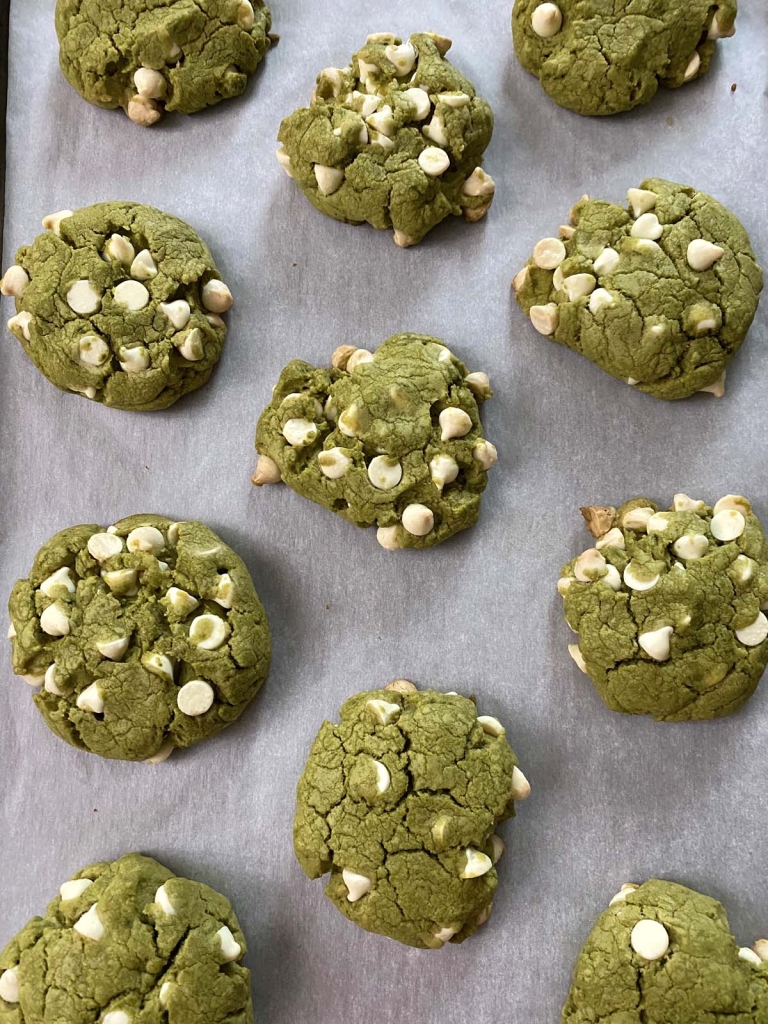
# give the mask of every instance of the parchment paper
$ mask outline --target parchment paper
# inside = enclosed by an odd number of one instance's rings
[[[739,215],[764,261],[768,261],[768,203],[765,184],[768,39],[765,4],[747,0],[708,77],[625,117],[586,119],[555,107],[513,59],[509,0],[391,0],[386,4],[274,0],[275,30],[283,36],[244,97],[188,119],[172,115],[151,131],[82,102],[58,71],[52,0],[12,0],[4,268],[50,212],[114,198],[150,202],[191,222],[208,242],[236,300],[223,359],[209,386],[162,414],[116,412],[57,391],[34,369],[10,334],[3,337],[0,380],[2,541],[0,591],[3,601],[44,540],[66,525],[149,511],[206,521],[245,557],[270,616],[275,658],[268,683],[239,724],[160,767],[107,762],[71,749],[48,733],[24,683],[3,664],[0,719],[1,945],[52,898],[61,882],[87,862],[141,849],[230,896],[248,937],[257,1018],[277,1024],[516,1022],[554,1024],[566,995],[572,964],[597,915],[622,883],[660,875],[690,884],[725,901],[741,945],[768,933],[766,870],[768,682],[740,715],[713,724],[669,725],[609,713],[567,655],[569,635],[554,587],[562,564],[589,544],[577,506],[644,494],[666,505],[679,489],[713,503],[723,492],[747,493],[768,526],[766,301],[729,375],[727,396],[665,404],[617,383],[584,360],[538,336],[515,306],[508,285],[539,237],[555,233],[582,192],[618,201],[647,174],[684,181],[716,195]],[[294,788],[316,730],[348,694],[401,677],[477,695],[482,711],[502,719],[534,790],[502,833],[508,844],[492,920],[465,945],[424,953],[363,932],[344,920],[294,862],[291,841]],[[374,538],[280,487],[252,489],[254,424],[284,363],[295,356],[325,364],[340,342],[372,347],[400,329],[443,337],[472,369],[488,371],[497,395],[485,411],[486,434],[500,448],[478,527],[434,551],[388,555]],[[338,224],[318,214],[278,168],[274,141],[281,118],[308,100],[318,69],[346,62],[372,30],[409,34],[428,28],[455,39],[451,57],[492,103],[497,123],[485,166],[499,184],[495,204],[483,224],[445,224],[417,248],[401,252],[386,233]]]

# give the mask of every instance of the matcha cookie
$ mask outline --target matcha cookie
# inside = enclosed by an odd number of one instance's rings
[[[221,279],[207,246],[185,222],[147,206],[125,202],[107,202],[73,211],[64,210],[42,220],[47,232],[17,252],[17,262],[0,281],[0,292],[14,297],[17,313],[7,324],[37,368],[57,387],[125,411],[162,409],[206,383],[221,354],[227,330],[221,315],[232,307],[232,295]]]
[[[60,531],[40,549],[28,578],[16,582],[9,600],[14,671],[33,687],[43,687],[33,698],[50,729],[73,746],[112,759],[164,761],[176,747],[187,747],[217,733],[239,717],[264,683],[270,664],[270,634],[265,614],[244,562],[203,523],[192,521],[177,523],[156,515],[135,515],[107,528],[85,524]]]
[[[9,1024],[182,1024],[195,1022],[253,1024],[249,970],[241,964],[246,952],[245,940],[229,900],[204,884],[179,877],[150,857],[131,853],[113,862],[91,864],[61,886],[60,893],[48,906],[46,917],[34,917],[0,954],[0,1021]]]
[[[648,0],[639,4],[634,0],[559,0],[555,3],[532,0],[516,0],[512,17],[514,45],[520,64],[539,79],[546,92],[557,104],[584,115],[606,115],[625,111],[650,101],[660,85],[675,89],[707,73],[715,50],[715,40],[734,35],[737,0]]]
[[[579,638],[568,650],[578,667],[591,678],[602,700],[612,710],[633,714],[647,714],[664,721],[711,719],[731,714],[745,704],[756,689],[768,661],[768,546],[762,527],[746,498],[728,494],[711,507],[678,493],[670,511],[659,512],[656,503],[640,497],[619,507],[595,506],[581,510],[597,543],[563,568],[557,589],[564,599],[566,621]]]
[[[110,110],[121,106],[133,122],[145,126],[155,124],[166,110],[190,114],[229,98],[242,94],[270,45],[271,14],[262,0],[57,0],[55,20],[60,47],[60,66],[68,81],[87,102]]]
[[[504,726],[495,717],[478,716],[474,701],[454,694],[416,691],[414,684],[400,679],[383,689],[360,694],[343,703],[340,724],[322,724],[298,788],[293,847],[302,869],[312,879],[331,872],[325,893],[345,916],[365,929],[416,947],[436,949],[448,942],[461,943],[488,920],[498,880],[495,865],[506,848],[494,829],[515,813],[514,801],[526,798],[531,790],[506,739]]]
[[[659,399],[682,399],[700,390],[722,396],[726,367],[741,346],[756,313],[763,277],[741,222],[715,199],[692,188],[660,179],[649,179],[628,192],[629,210],[584,195],[571,212],[570,224],[560,227],[559,236],[540,239],[529,262],[513,281],[518,301],[538,332],[578,352],[615,377]]]
[[[493,115],[487,102],[476,96],[474,87],[444,58],[452,41],[431,33],[415,34],[406,41],[387,33],[372,34],[347,68],[328,68],[320,72],[310,106],[296,111],[282,122],[278,138],[282,145],[276,156],[285,170],[315,207],[326,215],[351,224],[368,223],[378,229],[394,229],[394,242],[403,248],[417,244],[434,227],[452,214],[473,222],[482,219],[492,203],[496,185],[480,166],[493,131]]]
[[[642,885],[625,884],[598,920],[577,961],[571,988],[562,1016],[562,1024],[592,1024],[599,1021],[620,1024],[768,1024],[768,942],[760,939],[753,948],[739,948],[731,935],[725,910],[718,901],[673,882],[652,880]]]
[[[255,445],[260,457],[253,483],[260,485],[284,480],[292,489],[361,527],[378,526],[377,539],[385,549],[433,546],[476,523],[489,468],[498,460],[495,447],[482,436],[479,405],[492,394],[486,373],[470,373],[441,340],[417,334],[397,334],[381,344],[375,353],[344,344],[334,352],[330,370],[296,360],[286,366],[259,421]]]

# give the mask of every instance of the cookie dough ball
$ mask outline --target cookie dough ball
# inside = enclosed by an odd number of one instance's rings
[[[617,509],[600,505],[582,509],[597,543],[564,567],[557,589],[564,599],[566,622],[579,637],[568,649],[579,668],[590,676],[602,700],[612,710],[633,714],[647,714],[664,721],[711,719],[729,715],[744,705],[756,689],[768,661],[768,548],[762,527],[746,498],[727,494],[711,508],[703,502],[678,493],[670,511],[659,512],[655,502],[637,497]]]
[[[204,884],[179,877],[150,857],[131,853],[113,862],[92,864],[61,885],[60,894],[48,905],[46,917],[34,917],[0,954],[0,1019],[11,1024],[54,1021],[58,1024],[82,1024],[98,1020],[102,1024],[148,1024],[163,1021],[172,1024],[189,1024],[193,1021],[235,1021],[253,1024],[249,970],[240,963],[246,954],[245,940],[229,900]]]
[[[486,373],[470,373],[441,340],[416,334],[398,334],[381,344],[375,353],[345,345],[335,351],[330,370],[294,360],[284,368],[271,401],[259,420],[255,446],[261,456],[253,483],[262,484],[284,480],[292,489],[361,527],[378,526],[378,542],[388,550],[408,547],[429,548],[476,523],[489,468],[497,461],[496,448],[483,437],[478,406],[492,394]]]
[[[203,523],[192,521],[177,523],[156,515],[136,515],[109,527],[82,525],[62,530],[42,547],[27,578],[16,582],[9,600],[14,671],[32,686],[43,688],[33,698],[50,729],[72,745],[109,759],[164,761],[176,747],[187,747],[219,732],[240,716],[266,680],[270,661],[270,633],[265,614],[244,562]]]
[[[726,367],[742,344],[756,312],[763,279],[744,227],[720,202],[694,188],[659,179],[648,179],[628,192],[628,210],[584,195],[571,211],[570,224],[559,228],[559,237],[542,238],[536,245],[531,259],[513,281],[517,299],[538,332],[583,355],[616,378],[660,399],[682,399],[700,390],[722,396]]]
[[[674,89],[707,73],[719,38],[735,35],[736,0],[657,0],[640,6],[633,0],[615,0],[609,4],[598,0],[558,0],[554,3],[537,0],[516,0],[512,17],[514,45],[520,64],[539,79],[546,92],[557,104],[584,115],[611,115],[651,101],[660,84]]]
[[[121,106],[133,122],[144,127],[158,122],[165,110],[190,114],[229,98],[242,94],[270,45],[271,14],[262,0],[157,0],[122,0],[117,4],[103,0],[57,0],[55,21],[60,47],[60,66],[68,81],[88,103],[111,110]]]
[[[493,116],[488,102],[478,97],[472,84],[444,59],[452,41],[428,32],[414,35],[406,41],[385,32],[372,35],[346,68],[328,68],[320,72],[310,107],[297,110],[281,123],[277,160],[318,210],[335,219],[354,224],[368,223],[378,229],[394,228],[394,242],[402,248],[417,244],[431,229],[452,214],[473,222],[482,219],[492,203],[496,184],[479,166],[493,131]]]
[[[207,382],[220,356],[228,330],[220,314],[232,307],[232,295],[222,281],[208,248],[187,223],[153,208],[128,202],[107,202],[73,211],[61,211],[42,220],[47,232],[17,252],[16,261],[0,282],[1,294],[15,297],[16,312],[7,325],[39,370],[57,387],[113,407],[126,410],[161,410]]]
[[[323,723],[298,786],[294,836],[295,854],[307,876],[314,879],[331,872],[325,893],[345,916],[365,929],[416,947],[436,949],[448,942],[461,943],[488,919],[498,880],[495,865],[506,849],[494,829],[515,813],[515,801],[529,796],[530,788],[507,741],[504,727],[495,717],[479,715],[473,701],[452,693],[418,692],[413,683],[399,679],[384,689],[359,694],[343,704],[340,724]]]
[[[597,1021],[614,1021],[624,1024],[723,1024],[730,1021],[758,1024],[768,1023],[768,962],[768,943],[759,940],[754,949],[737,947],[730,932],[725,909],[718,901],[673,882],[652,880],[642,885],[625,884],[600,916],[577,961],[570,992],[562,1014],[562,1024],[592,1024]]]

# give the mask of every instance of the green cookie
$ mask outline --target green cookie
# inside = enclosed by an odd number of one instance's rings
[[[403,42],[392,34],[372,34],[347,68],[327,68],[319,74],[310,107],[298,109],[282,122],[278,138],[283,145],[277,152],[279,162],[316,208],[326,215],[351,224],[368,223],[378,229],[394,228],[394,240],[401,248],[417,244],[434,227],[449,216],[463,215],[468,222],[480,221],[491,205],[495,190],[494,181],[479,167],[493,131],[493,115],[487,102],[477,97],[473,86],[444,57],[452,41],[432,33],[420,33]]]
[[[203,884],[179,877],[150,857],[131,853],[113,862],[91,864],[61,886],[60,894],[48,905],[46,918],[34,917],[0,954],[0,1023],[5,1024],[172,1024],[253,1024],[250,990],[250,972],[241,962],[246,952],[245,940],[229,900]]]
[[[742,1024],[768,1024],[768,942],[760,939],[753,949],[737,947],[730,933],[725,908],[716,900],[670,881],[651,880],[640,886],[626,884],[601,915],[577,959],[571,989],[562,1014],[562,1024]]]
[[[705,390],[721,397],[724,391],[725,369],[742,344],[755,315],[764,280],[746,232],[736,217],[716,200],[694,188],[659,179],[649,179],[628,192],[629,210],[585,195],[572,209],[570,224],[560,227],[560,238],[543,238],[536,246],[532,257],[513,282],[518,302],[540,333],[578,352],[615,377],[655,397],[674,400]]]
[[[175,523],[156,515],[135,515],[104,530],[96,525],[75,526],[59,532],[40,549],[28,578],[16,582],[9,600],[14,671],[33,687],[43,687],[33,698],[51,731],[74,746],[111,759],[164,761],[176,747],[188,747],[217,733],[239,717],[265,682],[270,664],[270,633],[265,614],[244,562],[205,525],[194,521]]]
[[[431,547],[476,523],[489,469],[497,460],[496,448],[482,436],[478,405],[491,396],[488,377],[483,372],[468,374],[466,368],[439,339],[415,334],[397,334],[381,344],[375,353],[346,345],[335,351],[330,371],[298,360],[288,363],[258,424],[256,447],[261,457],[253,482],[258,485],[284,480],[292,489],[361,527],[378,526],[377,540],[388,550]]]
[[[720,718],[738,710],[752,696],[768,663],[768,619],[761,609],[768,609],[768,546],[762,527],[746,498],[728,494],[711,507],[678,493],[670,512],[658,512],[658,505],[642,497],[627,502],[617,510],[604,505],[581,509],[598,543],[563,568],[557,589],[564,598],[566,621],[579,638],[568,650],[579,668],[590,676],[602,700],[612,710],[633,714],[647,714],[665,722]]]
[[[715,40],[735,34],[736,0],[608,0],[558,0],[558,4],[533,0],[516,0],[512,17],[514,46],[520,63],[529,72],[537,76],[548,95],[561,106],[586,115],[612,115],[651,101],[660,84],[674,89],[707,73],[715,50]]]
[[[219,357],[228,331],[220,314],[232,306],[232,295],[222,281],[207,246],[187,223],[153,208],[126,202],[111,202],[51,215],[42,221],[47,232],[17,252],[17,264],[8,270],[0,283],[1,294],[14,296],[17,313],[7,324],[37,368],[57,387],[119,409],[141,411],[167,408],[183,395],[206,384]]]
[[[322,724],[298,788],[293,842],[298,861],[310,879],[330,873],[326,894],[346,917],[365,929],[419,948],[440,948],[447,942],[461,943],[488,919],[498,880],[495,865],[506,848],[494,829],[515,813],[514,801],[526,798],[531,791],[498,719],[478,716],[473,699],[430,691],[418,692],[413,684],[399,679],[382,690],[358,694],[342,705],[340,725]]]
[[[133,122],[145,126],[155,124],[166,110],[190,114],[242,93],[270,45],[271,14],[262,0],[57,0],[55,20],[60,47],[60,67],[69,82],[89,104],[111,109],[122,107]]]

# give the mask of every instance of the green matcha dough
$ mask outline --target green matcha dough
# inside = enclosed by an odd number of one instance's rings
[[[760,939],[753,948],[739,948],[730,933],[725,908],[716,900],[673,882],[652,880],[642,885],[625,884],[600,916],[577,961],[570,992],[562,1014],[563,1024],[768,1024],[768,942]]]
[[[659,179],[649,179],[628,192],[629,210],[584,195],[571,212],[570,224],[561,226],[559,236],[539,240],[529,261],[512,282],[518,302],[538,332],[584,356],[611,375],[655,397],[671,400],[685,398],[700,390],[723,396],[726,367],[743,343],[756,312],[764,280],[742,224],[715,199],[690,187]]]
[[[256,447],[260,457],[253,483],[259,485],[285,481],[293,490],[361,527],[377,526],[377,540],[387,550],[431,547],[476,523],[489,468],[498,460],[495,447],[482,436],[479,405],[492,394],[488,377],[484,372],[467,373],[467,369],[438,338],[414,334],[398,334],[381,344],[375,353],[344,344],[333,353],[331,369],[317,368],[297,359],[285,367],[258,424]]]
[[[530,787],[505,736],[505,729],[495,717],[478,716],[474,701],[455,694],[422,691],[406,680],[396,680],[383,690],[361,693],[343,703],[340,724],[323,723],[298,786],[294,834],[294,851],[303,870],[312,879],[331,872],[325,893],[345,916],[366,930],[421,948],[440,949],[447,942],[461,943],[488,920],[498,880],[495,866],[506,848],[494,829],[515,813],[514,802],[529,796]]]
[[[452,41],[432,33],[417,33],[404,42],[390,33],[371,34],[346,69],[328,68],[320,72],[310,106],[296,110],[280,127],[278,161],[316,208],[328,216],[352,224],[368,223],[378,229],[394,228],[394,242],[402,248],[418,244],[431,229],[453,214],[474,223],[484,216],[492,203],[496,184],[479,166],[493,132],[493,115],[487,102],[476,95],[473,85],[444,58]]]
[[[242,93],[271,44],[271,14],[262,0],[57,0],[55,19],[60,48],[60,66],[67,80],[87,102],[110,110],[121,106],[133,122],[146,127],[157,122],[165,110],[190,114]]]
[[[579,638],[568,650],[578,667],[591,678],[602,700],[611,710],[634,714],[647,714],[665,722],[720,718],[738,710],[753,695],[768,661],[768,542],[747,498],[730,494],[711,507],[678,493],[670,511],[659,512],[656,503],[639,497],[619,507],[593,506],[581,510],[598,543],[563,568],[557,589],[564,599],[566,622]]]
[[[253,1024],[250,990],[250,972],[241,962],[246,952],[245,940],[229,900],[204,884],[179,877],[150,857],[131,853],[115,861],[91,864],[61,886],[60,893],[48,906],[46,917],[34,917],[0,954],[0,1024],[162,1024]]]
[[[715,50],[715,40],[735,35],[736,0],[601,0],[558,0],[558,4],[536,0],[516,0],[512,17],[513,38],[517,56],[525,70],[538,77],[546,93],[558,104],[583,115],[606,115],[626,111],[651,100],[660,84],[674,89],[707,73]]]
[[[106,528],[85,524],[60,531],[40,549],[28,578],[17,581],[9,599],[14,672],[34,687],[43,687],[33,698],[50,729],[69,744],[107,758],[156,763],[166,759],[176,747],[188,747],[217,733],[239,717],[265,682],[270,664],[270,633],[265,614],[244,562],[203,523],[192,521],[176,523],[157,515],[135,515]]]
[[[232,294],[222,281],[208,248],[187,223],[153,208],[129,202],[108,202],[73,211],[64,210],[43,219],[47,232],[17,252],[17,264],[8,270],[0,283],[1,294],[14,297],[17,313],[7,324],[37,368],[57,387],[121,410],[165,409],[183,395],[205,385],[220,356],[228,330],[220,314],[232,308]]]

